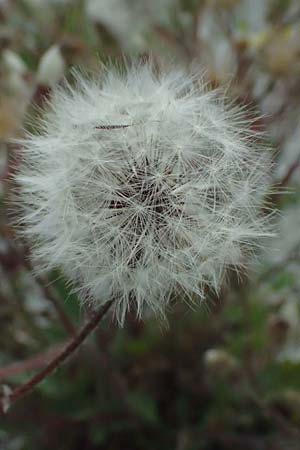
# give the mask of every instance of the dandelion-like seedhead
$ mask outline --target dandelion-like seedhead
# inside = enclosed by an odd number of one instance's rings
[[[259,243],[260,238],[268,234],[267,219],[260,214],[263,196],[268,186],[270,168],[268,151],[260,142],[262,137],[249,130],[250,123],[241,109],[228,104],[221,92],[209,89],[198,76],[174,69],[166,73],[156,71],[151,64],[131,66],[125,70],[110,69],[101,73],[99,79],[85,79],[78,74],[75,87],[68,85],[57,89],[42,122],[39,134],[28,136],[24,143],[24,159],[17,177],[20,187],[26,235],[34,242],[33,254],[42,270],[60,266],[94,304],[104,303],[113,297],[117,320],[123,324],[127,309],[136,308],[139,318],[147,306],[162,316],[171,298],[177,295],[190,300],[203,299],[207,288],[220,289],[226,268],[240,268]]]

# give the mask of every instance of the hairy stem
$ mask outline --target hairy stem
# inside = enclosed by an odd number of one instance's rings
[[[51,361],[44,368],[25,383],[16,388],[11,392],[7,393],[5,397],[2,398],[1,405],[2,414],[8,410],[10,406],[28,394],[39,384],[57,368],[69,357],[77,350],[84,341],[94,330],[100,321],[105,315],[113,303],[113,299],[102,306],[98,310],[76,336],[69,341],[59,353],[55,355]]]

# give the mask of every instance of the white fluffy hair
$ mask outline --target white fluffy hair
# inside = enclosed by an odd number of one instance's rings
[[[245,263],[245,258],[261,245],[260,238],[269,234],[268,218],[261,213],[262,199],[269,184],[270,160],[266,146],[261,144],[262,136],[251,131],[251,123],[242,109],[229,103],[219,91],[209,89],[198,74],[172,68],[168,71],[157,71],[151,63],[133,65],[122,70],[114,68],[105,69],[97,78],[77,75],[75,86],[66,84],[55,91],[37,135],[28,135],[23,144],[23,161],[17,177],[26,235],[33,243],[33,254],[41,271],[60,266],[79,289],[83,300],[99,305],[114,297],[114,313],[119,323],[123,323],[128,309],[134,309],[140,318],[148,307],[163,317],[170,299],[178,297],[194,301],[204,299],[207,289],[219,290],[227,268],[240,269]]]

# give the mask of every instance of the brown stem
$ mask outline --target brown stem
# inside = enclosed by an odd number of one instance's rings
[[[279,182],[274,184],[274,191],[275,191],[270,197],[270,202],[274,205],[275,205],[279,204],[283,193],[285,192],[284,189],[288,184],[291,178],[297,169],[299,169],[300,165],[300,160],[298,157],[291,165],[284,176]]]
[[[280,183],[280,187],[285,187],[288,183],[290,179],[294,173],[299,167],[300,166],[300,162],[298,158],[290,167],[287,172],[283,179],[282,179]]]
[[[62,343],[62,344],[57,345],[50,348],[45,351],[39,353],[30,358],[15,362],[4,367],[0,367],[0,381],[4,380],[11,377],[18,375],[26,371],[36,370],[41,368],[45,366],[48,361],[60,353],[61,349],[66,345]]]
[[[53,359],[38,373],[25,383],[16,388],[11,392],[7,394],[2,399],[1,405],[2,413],[5,413],[11,405],[22,398],[29,393],[58,367],[69,357],[75,352],[91,332],[93,332],[100,320],[104,317],[106,313],[113,304],[113,300],[111,300],[99,308],[99,309],[75,337],[71,339],[59,353],[55,355]]]

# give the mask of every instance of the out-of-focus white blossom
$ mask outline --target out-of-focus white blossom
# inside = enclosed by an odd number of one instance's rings
[[[30,95],[30,88],[25,78],[26,73],[28,73],[28,69],[26,65],[19,55],[12,51],[8,49],[4,49],[1,53],[0,58],[1,69],[0,78],[0,85],[5,93],[5,94],[10,95],[16,97],[20,99],[27,99]]]
[[[225,350],[220,348],[213,348],[207,350],[204,354],[204,363],[207,369],[208,369],[212,372],[223,375],[230,372],[235,371],[238,367],[238,362],[235,357]]]
[[[15,133],[21,126],[24,115],[32,93],[32,86],[30,82],[29,71],[26,65],[19,55],[8,49],[4,49],[0,54],[0,131],[0,141],[5,141]]]
[[[210,78],[221,83],[231,81],[237,67],[237,58],[231,43],[225,35],[217,19],[214,9],[207,7],[200,16],[200,19],[197,26],[197,35],[200,43],[199,52],[199,58],[201,58],[201,62],[206,66]]]
[[[60,81],[61,81],[64,76],[66,64],[61,51],[59,45],[52,45],[43,55],[40,59],[37,71],[37,82],[40,84],[52,87],[53,86]]]
[[[169,23],[172,8],[176,6],[178,0],[154,0],[150,1],[132,0],[86,0],[86,12],[91,21],[103,24],[119,41],[123,48],[137,51],[141,50],[147,46],[146,37],[155,25],[165,25]]]
[[[21,57],[11,50],[7,49],[3,50],[1,57],[2,59],[2,64],[8,69],[12,72],[18,73],[20,75],[25,75],[28,70],[26,65],[24,61],[21,58]]]
[[[33,253],[41,268],[48,269],[60,265],[92,303],[103,304],[113,297],[116,317],[122,324],[127,310],[134,308],[141,317],[146,306],[163,315],[166,307],[175,294],[194,301],[204,299],[207,288],[220,289],[227,268],[239,269],[259,244],[260,238],[269,235],[268,219],[260,214],[262,198],[268,186],[270,171],[268,151],[261,144],[261,138],[249,130],[250,122],[239,108],[229,104],[219,91],[210,91],[199,77],[178,69],[157,73],[151,65],[141,65],[121,70],[111,69],[92,79],[78,77],[76,86],[58,87],[37,135],[29,135],[24,144],[24,160],[18,179],[24,216],[21,220],[27,225],[25,233],[34,243]]]

